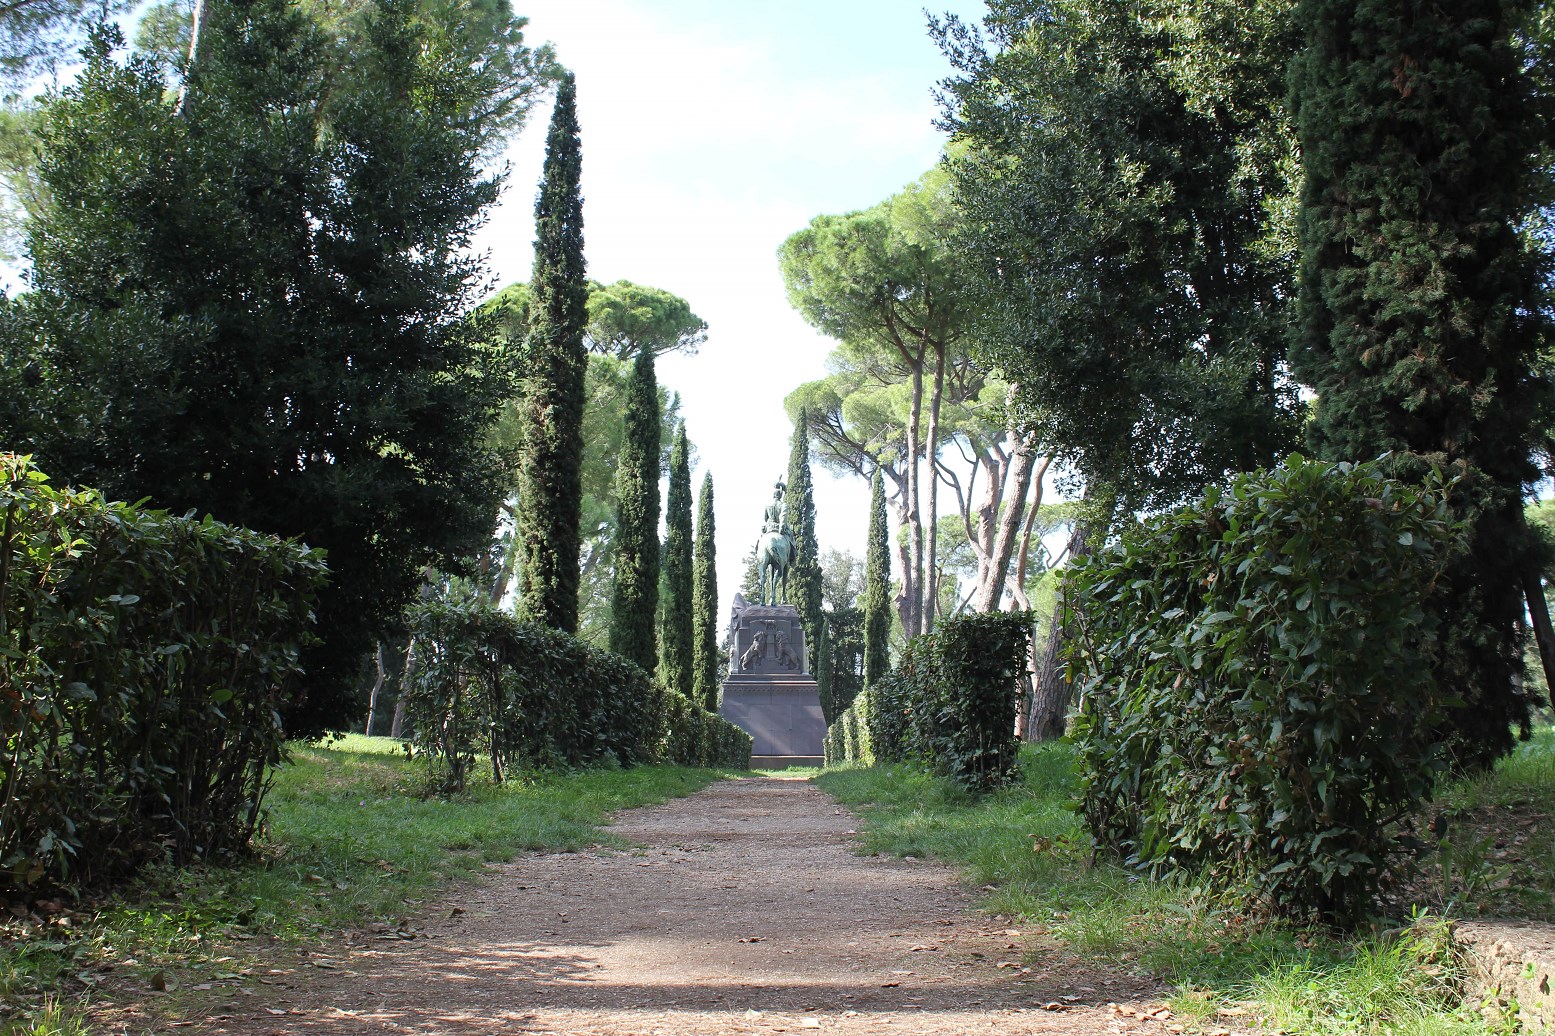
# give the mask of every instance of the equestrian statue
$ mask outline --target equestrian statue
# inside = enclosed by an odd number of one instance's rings
[[[775,485],[773,501],[765,508],[762,534],[757,544],[756,555],[760,583],[759,604],[773,606],[780,603],[781,596],[786,595],[787,575],[796,555],[793,532],[786,519],[786,507],[784,501],[785,484],[779,480]]]

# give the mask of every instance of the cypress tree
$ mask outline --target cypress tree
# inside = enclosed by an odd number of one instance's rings
[[[581,504],[582,422],[585,397],[587,299],[580,186],[581,160],[573,75],[567,72],[561,81],[549,131],[542,183],[536,206],[536,237],[529,333],[525,341],[522,452],[518,481],[519,514],[516,531],[523,563],[518,611],[527,618],[570,633],[577,631]]]
[[[711,473],[706,472],[699,496],[695,534],[693,588],[693,699],[711,712],[718,708],[721,658],[718,643],[718,594],[717,587],[713,480]]]
[[[863,686],[867,691],[890,670],[889,641],[891,625],[890,560],[886,506],[881,474],[877,468],[872,480],[869,529],[867,540],[865,578],[862,604],[864,615],[864,663]]]
[[[1539,476],[1531,455],[1543,442],[1552,395],[1536,358],[1550,331],[1542,282],[1548,266],[1517,230],[1548,194],[1535,159],[1549,144],[1550,130],[1516,41],[1536,6],[1531,0],[1465,0],[1445,6],[1389,0],[1306,0],[1299,11],[1307,42],[1293,69],[1292,97],[1306,178],[1298,224],[1301,249],[1300,324],[1292,358],[1298,375],[1319,393],[1309,434],[1318,453],[1336,459],[1365,459],[1388,453],[1395,475],[1415,479],[1433,464],[1463,476],[1452,502],[1468,530],[1468,551],[1451,567],[1432,604],[1442,642],[1438,678],[1445,693],[1467,703],[1448,717],[1444,731],[1463,764],[1482,765],[1511,749],[1513,727],[1527,726],[1530,702],[1520,686],[1521,581],[1541,564],[1541,550],[1523,520],[1523,489]]]
[[[665,594],[660,642],[660,675],[665,686],[691,699],[694,693],[693,554],[692,506],[687,435],[683,421],[678,428],[671,454],[669,483],[666,505],[666,537],[663,563]]]
[[[634,662],[648,672],[653,672],[657,661],[655,626],[659,580],[659,464],[661,440],[660,414],[653,352],[647,349],[638,353],[627,388],[624,439],[616,473],[617,517],[617,544],[608,648]]]
[[[785,506],[787,520],[795,536],[795,557],[789,571],[786,598],[798,610],[808,649],[811,672],[818,682],[825,721],[830,724],[834,718],[826,674],[820,665],[823,642],[822,579],[815,525],[816,518],[808,445],[809,430],[807,409],[801,406],[797,415],[786,482]]]

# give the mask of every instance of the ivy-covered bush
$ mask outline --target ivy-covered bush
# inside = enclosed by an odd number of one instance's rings
[[[876,753],[870,727],[875,694],[871,691],[859,693],[828,729],[823,744],[824,765],[831,766],[847,762],[870,766],[882,760]]]
[[[410,617],[415,662],[413,676],[404,694],[414,742],[440,764],[446,788],[462,788],[477,752],[488,755],[498,782],[511,770],[581,767],[601,763],[626,765],[653,761],[748,768],[752,739],[744,731],[665,688],[635,664],[560,631],[527,622],[483,604],[477,595],[454,591],[414,607]]]
[[[298,544],[232,527],[106,501],[95,492],[58,489],[24,457],[0,454],[0,832],[0,885],[79,884],[110,878],[152,858],[202,859],[245,846],[258,821],[269,765],[279,758],[284,743],[278,714],[297,689],[299,651],[311,634],[313,599],[327,576],[321,555]]]
[[[1327,464],[1295,456],[1275,470],[1248,474],[1179,511],[1147,521],[1072,569],[1066,594],[1077,633],[1069,664],[1083,702],[1076,727],[1084,778],[1083,809],[1096,841],[1141,866],[1199,871],[1223,886],[1252,889],[1285,913],[1343,923],[1356,919],[1402,843],[1396,825],[1429,795],[1438,763],[1429,723],[1441,704],[1431,672],[1435,632],[1422,603],[1461,539],[1443,500],[1452,487],[1435,477],[1423,488],[1388,480],[1374,464]]]
[[[934,632],[912,639],[897,667],[867,691],[829,728],[826,745],[829,760],[871,763],[917,756],[970,790],[984,791],[1008,782],[1015,774],[1018,747],[1014,730],[1031,622],[1029,612],[998,612],[963,616],[944,621]]]

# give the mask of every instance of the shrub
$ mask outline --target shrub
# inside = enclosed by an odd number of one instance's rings
[[[1031,628],[1029,612],[972,614],[944,621],[934,632],[911,640],[898,666],[861,696],[827,731],[828,761],[886,762],[917,755],[966,788],[980,792],[1004,784],[1015,775],[1017,746],[1014,731],[1021,675]]]
[[[1401,844],[1392,825],[1429,795],[1438,763],[1429,723],[1439,704],[1431,669],[1434,633],[1422,603],[1461,539],[1444,502],[1449,486],[1434,476],[1423,489],[1386,479],[1374,464],[1332,464],[1293,457],[1276,470],[1240,476],[1225,491],[1211,488],[1197,504],[1144,523],[1071,570],[1068,597],[1077,632],[1069,664],[1083,701],[1076,729],[1084,775],[1083,809],[1097,843],[1152,869],[1199,869],[1221,885],[1249,886],[1286,913],[1353,921]]]
[[[220,524],[107,501],[94,492],[57,489],[24,457],[0,455],[0,770],[0,869],[12,886],[42,882],[85,883],[113,877],[151,858],[169,856],[179,862],[243,848],[253,832],[268,783],[267,766],[279,759],[283,743],[279,715],[297,687],[299,651],[309,638],[314,597],[327,576],[321,555],[295,543]]]
[[[409,616],[417,663],[404,700],[416,743],[439,763],[446,789],[461,789],[477,752],[489,754],[497,782],[513,768],[553,769],[613,762],[623,765],[654,761],[747,768],[752,744],[748,734],[662,686],[637,665],[558,630],[518,620],[456,586],[440,598],[416,605]]]

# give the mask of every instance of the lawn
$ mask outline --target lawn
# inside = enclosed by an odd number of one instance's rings
[[[1555,881],[1550,815],[1542,810],[1555,790],[1555,732],[1546,729],[1488,775],[1444,786],[1433,808],[1449,815],[1450,865],[1434,856],[1406,891],[1418,894],[1357,935],[1347,937],[1270,921],[1249,912],[1246,900],[1213,895],[1191,882],[1155,880],[1094,858],[1082,820],[1072,809],[1077,787],[1072,747],[1062,742],[1026,747],[1020,784],[976,800],[944,780],[905,766],[830,769],[817,779],[823,789],[866,814],[862,834],[864,851],[938,858],[963,867],[970,883],[985,890],[988,911],[1017,918],[1046,941],[1156,976],[1176,988],[1173,1012],[1211,1031],[1252,1014],[1270,1027],[1307,1034],[1396,1034],[1400,1036],[1453,1036],[1509,1031],[1504,1019],[1484,1019],[1477,1004],[1462,1004],[1456,992],[1459,967],[1443,919],[1444,909],[1458,916],[1483,913],[1548,918]]]
[[[290,762],[279,768],[254,856],[222,865],[153,869],[111,896],[80,904],[44,901],[32,914],[0,924],[0,1034],[84,1033],[78,1010],[156,991],[155,999],[176,1011],[193,986],[242,971],[247,958],[379,922],[398,929],[429,898],[486,867],[527,851],[571,851],[618,841],[600,827],[610,812],[690,794],[729,774],[725,771],[659,766],[524,776],[503,786],[478,784],[452,800],[429,795],[426,771],[390,739],[350,736],[327,747],[293,746]]]

